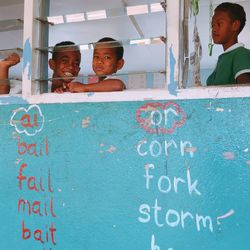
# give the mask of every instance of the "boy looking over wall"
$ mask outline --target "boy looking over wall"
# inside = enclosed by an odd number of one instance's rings
[[[250,50],[246,49],[242,43],[238,43],[238,36],[244,27],[246,20],[246,15],[244,9],[241,5],[234,3],[224,2],[216,7],[212,21],[212,34],[213,40],[215,44],[221,44],[223,47],[224,53],[219,56],[216,67],[213,73],[208,77],[207,81],[207,85],[216,85],[237,84],[250,83]]]
[[[123,54],[124,50],[121,44],[113,38],[106,37],[99,40],[95,45],[93,55],[92,66],[93,70],[98,78],[98,81],[95,83],[81,84],[83,83],[73,82],[69,83],[68,86],[70,92],[100,92],[121,91],[126,88],[122,80],[117,77],[112,75],[122,68],[124,64]]]

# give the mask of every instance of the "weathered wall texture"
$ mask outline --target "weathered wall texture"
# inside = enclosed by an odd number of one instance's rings
[[[240,99],[214,99],[178,101],[101,103],[57,104],[43,105],[13,104],[0,106],[0,129],[1,151],[0,166],[1,170],[0,185],[1,240],[0,249],[19,249],[98,250],[102,249],[115,250],[205,250],[250,250],[249,236],[250,180],[250,98]]]

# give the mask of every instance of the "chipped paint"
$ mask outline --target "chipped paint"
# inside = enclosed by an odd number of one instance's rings
[[[113,152],[117,151],[117,148],[113,145],[106,145],[103,143],[102,142],[99,146],[103,148],[99,151],[102,155],[104,152],[115,153]]]
[[[223,155],[224,159],[229,160],[234,160],[235,158],[235,153],[233,152],[224,152]]]
[[[10,180],[15,180],[19,172],[15,160],[23,159],[20,163],[29,163],[23,172],[27,179],[22,182],[27,184],[28,175],[40,176],[48,165],[51,169],[54,192],[55,209],[58,217],[54,220],[58,231],[62,230],[60,221],[65,218],[65,229],[77,228],[79,226],[92,228],[93,216],[109,231],[105,231],[112,237],[115,230],[127,224],[130,217],[146,219],[145,210],[152,218],[146,226],[134,219],[129,225],[133,230],[128,238],[132,237],[135,231],[142,234],[137,237],[148,243],[137,249],[150,249],[150,238],[155,228],[154,208],[158,208],[159,222],[169,218],[157,235],[155,243],[162,249],[169,249],[166,244],[177,245],[179,240],[168,242],[161,234],[170,230],[177,231],[173,223],[182,227],[181,221],[185,221],[184,216],[188,216],[188,224],[191,220],[198,225],[199,234],[204,235],[206,239],[202,243],[207,250],[221,228],[225,233],[227,247],[231,245],[227,242],[238,228],[237,240],[247,241],[248,234],[242,226],[249,222],[245,208],[249,206],[249,171],[250,165],[248,132],[249,118],[249,100],[225,99],[222,100],[188,100],[175,102],[189,118],[171,134],[150,134],[142,128],[135,118],[135,112],[142,106],[140,117],[153,128],[160,127],[167,129],[181,119],[172,105],[165,109],[166,102],[159,100],[153,102],[89,103],[40,105],[46,120],[43,131],[35,137],[30,138],[25,134],[19,135],[13,126],[6,124],[14,111],[18,113],[20,105],[2,107],[2,117],[3,129],[1,130],[2,152],[1,164],[4,174],[2,178],[4,191],[10,197],[22,195],[25,200],[28,196],[35,199],[35,191],[33,197],[26,195],[26,190],[16,193],[17,188],[8,189],[11,185]],[[41,140],[46,136],[50,139],[50,154],[41,158],[30,155],[28,151],[25,156],[17,155],[18,141],[11,136],[20,136],[22,143],[40,145]],[[118,223],[114,220],[110,224],[110,218],[104,219],[102,211],[123,211]],[[62,245],[69,243],[64,249],[77,249],[78,244],[84,245],[83,241],[74,245],[65,233],[63,238],[58,237],[58,242]],[[197,232],[183,228],[181,235],[190,247]],[[18,221],[11,228],[20,228],[20,223],[23,218],[27,228],[33,228],[26,213],[20,212]],[[2,205],[2,214],[10,214],[7,202]],[[216,113],[216,107],[224,107],[224,113]],[[227,114],[229,107],[234,107],[232,115]],[[197,241],[193,249],[198,249],[201,244]],[[110,242],[107,238],[104,244],[107,249]],[[232,123],[233,119],[240,121],[236,126]],[[221,121],[229,126],[217,126]],[[72,129],[71,124],[76,124],[78,129]],[[212,110],[206,110],[210,101]],[[240,102],[240,112],[235,108]],[[93,117],[98,117],[98,122],[94,123]],[[227,159],[235,159],[235,161],[225,161],[223,156]],[[48,221],[45,217],[41,217],[42,222]],[[167,194],[168,188],[175,192]],[[120,240],[114,248],[119,249]],[[133,249],[132,243],[126,249]],[[34,114],[30,109],[30,119]],[[237,215],[233,216],[232,207]],[[82,129],[88,126],[94,129]],[[12,182],[18,187],[18,181]],[[193,197],[194,191],[199,197]],[[211,226],[211,233],[206,233]],[[224,244],[221,239],[217,244]],[[223,225],[218,227],[217,221]],[[101,245],[95,247],[101,250]],[[25,105],[24,108],[28,109],[29,105]],[[143,234],[146,229],[147,235]],[[195,210],[196,214],[191,213]]]
[[[169,49],[169,54],[170,70],[170,81],[168,85],[168,90],[171,96],[172,95],[177,96],[177,82],[175,80],[175,72],[176,60],[174,55],[172,45]]]
[[[24,45],[23,56],[23,74],[26,75],[27,75],[27,79],[30,80],[31,78],[32,59],[32,51],[29,37],[28,40],[27,38]]]
[[[87,128],[89,126],[90,122],[90,117],[88,116],[82,120],[82,128]]]
[[[210,103],[206,106],[208,110],[211,110],[212,108],[212,102],[208,102]]]
[[[222,108],[216,108],[216,112],[224,112],[224,109]]]
[[[117,150],[115,146],[111,145],[110,145],[109,149],[105,150],[108,151],[106,152],[113,153]]]

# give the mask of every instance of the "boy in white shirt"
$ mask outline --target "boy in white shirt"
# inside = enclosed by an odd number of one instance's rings
[[[98,78],[97,83],[92,83],[84,84],[77,82],[72,82],[68,84],[69,92],[100,92],[121,91],[126,88],[122,80],[112,75],[122,68],[124,64],[123,54],[124,50],[121,43],[112,38],[106,37],[101,39],[95,44],[93,56],[92,66],[93,70]]]

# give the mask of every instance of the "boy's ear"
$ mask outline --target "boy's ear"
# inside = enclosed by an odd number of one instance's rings
[[[125,62],[124,59],[119,59],[118,62],[117,66],[117,70],[120,70],[123,66]]]
[[[235,20],[233,23],[233,30],[238,32],[239,33],[240,26],[241,24],[240,20]]]
[[[53,70],[55,69],[55,61],[53,59],[49,59],[49,63],[48,61],[50,69]]]

